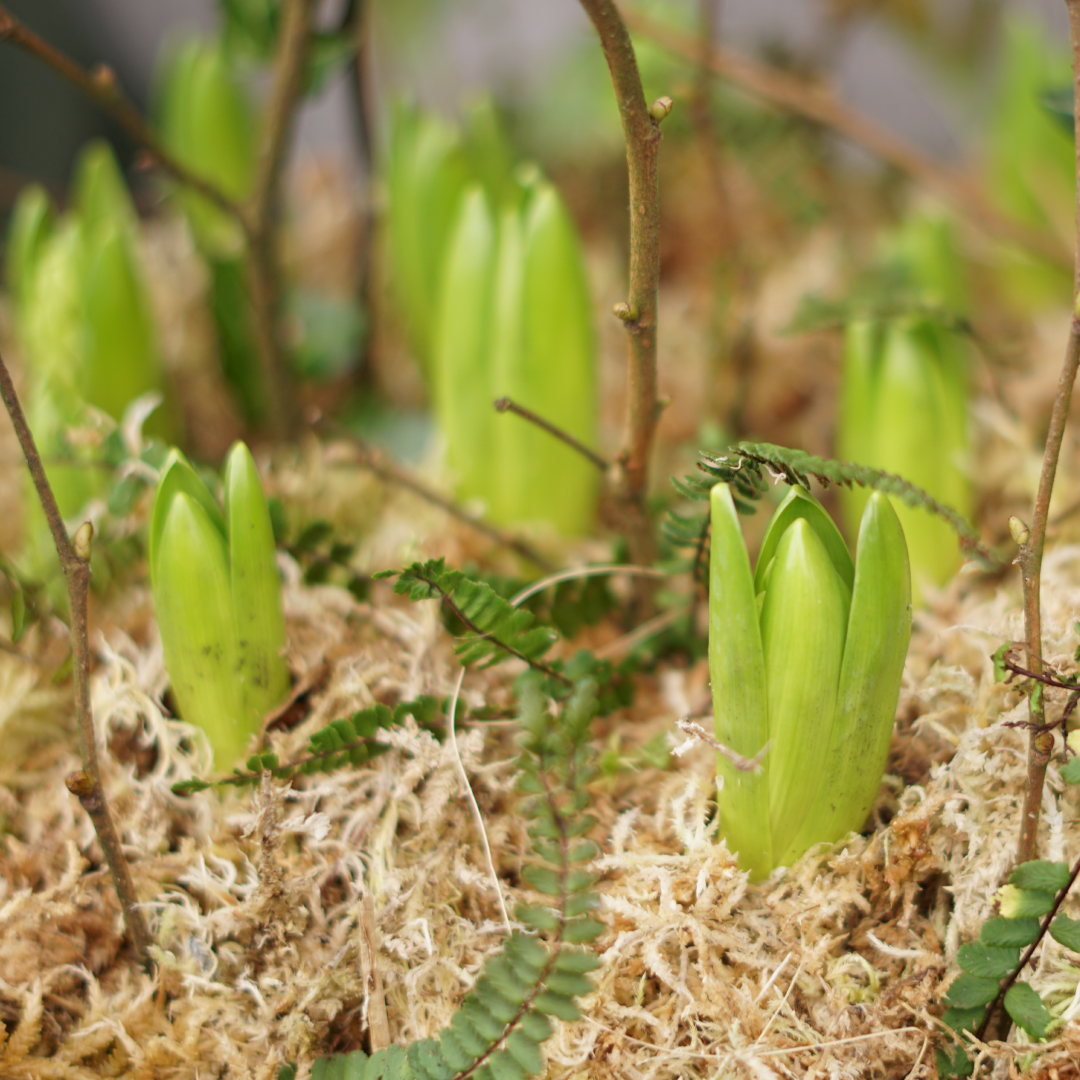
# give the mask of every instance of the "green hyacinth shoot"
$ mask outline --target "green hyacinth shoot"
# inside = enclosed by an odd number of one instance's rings
[[[44,190],[32,185],[23,191],[15,205],[10,230],[8,274],[16,300],[16,319],[20,341],[27,355],[33,394],[52,393],[58,398],[75,396],[119,421],[130,401],[150,391],[164,395],[161,352],[149,295],[139,261],[137,216],[113,152],[105,142],[88,143],[77,160],[73,185],[74,207],[58,221]],[[168,419],[163,413],[148,424],[150,433],[167,435]]]
[[[101,442],[135,399],[151,392],[166,400],[160,341],[141,264],[137,215],[116,158],[107,143],[95,140],[82,149],[74,171],[71,206],[59,217],[43,187],[31,184],[21,191],[12,212],[6,256],[6,277],[12,293],[15,330],[26,365],[25,404],[27,417],[63,518],[74,519],[94,499],[106,494],[109,475],[97,466]],[[18,559],[25,573],[36,580],[56,583],[57,603],[64,593],[51,537],[28,476],[25,483],[24,543]],[[175,438],[173,413],[160,406],[145,424],[146,434]]]
[[[181,43],[166,55],[158,76],[158,118],[163,141],[184,165],[210,182],[231,199],[241,203],[252,193],[257,168],[258,132],[255,109],[231,68],[228,54],[220,41],[194,38]],[[234,218],[199,194],[181,187],[176,192],[200,248],[210,257],[221,258],[235,256],[243,247],[243,234]]]
[[[837,439],[838,458],[898,474],[970,520],[973,498],[971,484],[965,470],[968,448],[967,381],[969,345],[965,339],[933,317],[914,315],[882,322],[860,320],[847,325],[843,364],[843,381]],[[953,533],[943,519],[902,505],[897,509],[908,544],[912,569],[914,601],[921,603],[923,585],[941,586],[959,570],[962,558]],[[840,504],[848,535],[855,535],[867,498],[865,489],[840,489]]]
[[[709,659],[717,740],[748,760],[761,754],[758,772],[738,768],[725,754],[718,755],[720,828],[729,848],[754,878],[766,877],[774,867],[788,866],[814,844],[839,840],[864,825],[877,795],[887,756],[911,627],[910,575],[903,529],[887,497],[872,493],[864,510],[854,563],[837,528],[819,504],[800,487],[793,488],[774,514],[762,544],[756,571],[753,575],[729,486],[720,483],[712,489],[709,621]]]
[[[265,714],[283,701],[289,686],[288,669],[281,654],[285,644],[285,627],[272,526],[265,496],[251,455],[244,443],[236,442],[228,454],[224,475],[224,509],[219,508],[211,493],[179,451],[172,451],[161,473],[151,517],[149,548],[151,579],[165,659],[175,702],[183,719],[202,728],[212,746],[216,769],[229,770],[243,757]]]
[[[595,445],[596,345],[588,285],[577,231],[555,187],[535,173],[520,186],[520,199],[496,208],[479,184],[466,191],[450,240],[435,321],[433,387],[435,411],[447,445],[447,458],[461,497],[482,499],[491,520],[506,524],[542,520],[564,535],[583,535],[592,525],[599,474],[594,466],[566,445],[517,416],[496,414],[491,403],[504,396],[540,415],[588,446]]]

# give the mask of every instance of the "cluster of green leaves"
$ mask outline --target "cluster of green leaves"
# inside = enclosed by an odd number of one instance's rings
[[[482,1080],[521,1080],[544,1072],[543,1043],[552,1035],[551,1017],[570,1022],[581,1016],[575,999],[593,990],[589,976],[602,962],[582,946],[595,940],[604,926],[588,913],[596,906],[595,875],[581,867],[597,855],[595,844],[582,837],[596,822],[586,811],[589,803],[587,786],[597,774],[589,739],[590,724],[598,709],[595,682],[580,680],[568,701],[554,712],[547,709],[542,677],[532,675],[522,688],[518,786],[523,795],[522,810],[529,818],[535,858],[523,871],[524,878],[547,902],[518,905],[516,916],[526,929],[513,931],[502,950],[486,960],[479,978],[448,1025],[435,1036],[404,1046],[393,1045],[369,1055],[359,1050],[316,1060],[312,1069],[313,1080],[457,1080],[467,1076]],[[296,1071],[290,1064],[280,1070],[278,1080],[291,1080]]]
[[[524,660],[533,668],[567,681],[541,662],[558,637],[552,629],[536,624],[535,616],[527,610],[514,607],[487,584],[469,579],[462,571],[446,568],[444,558],[417,563],[400,570],[387,570],[374,575],[375,580],[396,577],[394,592],[416,601],[435,598],[444,601],[468,629],[454,648],[461,664],[488,667],[512,656]]]
[[[998,568],[1003,561],[982,543],[977,533],[955,510],[938,502],[926,492],[898,476],[874,468],[818,457],[799,450],[763,443],[740,442],[721,454],[700,453],[697,467],[705,476],[692,474],[672,481],[678,493],[690,501],[707,502],[712,486],[721,482],[731,485],[734,506],[741,515],[756,514],[757,504],[770,487],[769,479],[810,490],[811,477],[825,487],[833,484],[845,487],[857,485],[894,497],[909,507],[922,509],[939,517],[953,528],[965,553],[987,567]],[[675,548],[696,550],[694,567],[704,567],[704,555],[708,542],[709,515],[707,509],[698,514],[682,515],[671,513],[661,528],[665,541]]]
[[[999,1002],[1010,1017],[1032,1040],[1044,1040],[1063,1024],[1054,1018],[1034,987],[1017,979],[1047,932],[1062,946],[1080,953],[1080,921],[1056,913],[1080,868],[1070,869],[1067,863],[1038,860],[1017,865],[999,894],[1001,914],[984,922],[977,941],[962,944],[956,959],[963,973],[952,983],[943,1000],[948,1007],[941,1019],[956,1032],[971,1031],[983,1038]],[[950,1052],[938,1049],[938,1071],[943,1076],[969,1076],[974,1066],[962,1045]],[[1080,781],[1080,759],[1072,758],[1074,781]]]
[[[175,794],[187,795],[213,787],[232,786],[244,787],[258,783],[265,771],[280,779],[289,779],[298,774],[306,775],[330,771],[349,765],[358,767],[385,752],[389,747],[376,739],[378,731],[401,725],[406,716],[411,715],[424,727],[431,729],[440,707],[439,699],[426,695],[418,699],[402,702],[392,708],[383,704],[354,712],[351,717],[339,719],[310,735],[305,756],[287,763],[281,763],[276,754],[269,752],[256,753],[248,758],[243,769],[235,769],[232,776],[211,782],[196,778],[178,782],[171,787]]]
[[[350,564],[356,548],[355,542],[343,540],[335,533],[334,526],[326,520],[317,519],[302,527],[295,537],[290,537],[281,502],[272,499],[270,510],[277,542],[295,559],[302,569],[302,580],[305,585],[341,584],[358,600],[366,599],[370,583],[369,577],[354,570]]]
[[[454,651],[462,664],[486,668],[512,657],[525,661],[533,671],[545,677],[545,693],[562,700],[579,681],[589,678],[597,687],[598,709],[602,714],[631,703],[633,690],[629,675],[635,664],[632,658],[618,665],[600,659],[587,649],[579,649],[569,661],[557,659],[546,662],[544,658],[559,637],[554,629],[539,622],[535,614],[523,606],[517,608],[488,583],[473,579],[460,570],[447,569],[443,558],[374,574],[375,579],[395,577],[394,591],[413,600],[439,599],[462,628]],[[583,584],[577,598],[566,602],[583,619],[580,599],[586,588]]]
[[[282,19],[282,0],[219,0],[223,21],[223,38],[230,49],[259,65],[270,65],[275,58]],[[318,95],[331,78],[342,70],[355,51],[355,32],[348,25],[337,29],[316,31],[310,41],[305,89],[308,95]]]

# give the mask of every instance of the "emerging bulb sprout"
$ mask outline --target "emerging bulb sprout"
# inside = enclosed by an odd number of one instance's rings
[[[815,499],[795,486],[774,514],[763,540],[756,573],[752,574],[731,491],[725,483],[712,488],[709,614],[709,657],[717,740],[743,758],[754,759],[767,747],[759,773],[740,771],[725,755],[718,755],[721,831],[743,869],[763,878],[776,866],[789,865],[815,843],[836,841],[864,824],[876,798],[889,747],[899,689],[911,628],[910,578],[904,533],[887,497],[872,493],[864,510],[854,562],[835,525]]]

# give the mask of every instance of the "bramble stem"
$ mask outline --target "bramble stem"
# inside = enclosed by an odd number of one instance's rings
[[[1080,189],[1078,185],[1074,266],[1074,303],[1067,345],[1047,433],[1043,464],[1034,506],[1029,538],[1020,551],[1028,667],[1036,674],[1042,673],[1041,588],[1041,571],[1049,506],[1067,420],[1070,401],[1080,357]],[[1053,750],[1053,733],[1039,729],[1044,722],[1044,696],[1038,689],[1029,697],[1029,719],[1034,726],[1029,737],[1028,770],[1022,814],[1017,859],[1021,863],[1036,858],[1037,836],[1045,772]],[[1069,23],[1075,93],[1080,83],[1080,0],[1065,0]],[[1080,186],[1080,117],[1074,118],[1077,159],[1076,172]]]
[[[657,392],[657,316],[659,281],[659,212],[658,153],[661,136],[659,124],[649,113],[628,30],[613,0],[580,0],[598,34],[611,75],[625,137],[629,178],[630,232],[629,292],[624,321],[628,336],[629,351],[626,429],[620,459],[622,474],[618,493],[623,507],[630,562],[641,565],[651,564],[657,556],[656,541],[646,506],[649,460],[660,409]]]
[[[124,920],[140,963],[150,969],[149,945],[153,942],[139,909],[129,868],[109,809],[101,779],[89,692],[89,654],[87,604],[90,573],[89,552],[89,527],[78,552],[69,538],[6,364],[0,355],[0,394],[14,427],[50,530],[66,578],[71,612],[71,630],[74,659],[74,700],[83,770],[67,777],[67,787],[76,796],[91,818],[121,904]]]

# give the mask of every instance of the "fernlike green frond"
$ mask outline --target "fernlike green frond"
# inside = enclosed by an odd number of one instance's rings
[[[711,510],[709,661],[717,741],[750,760],[760,753],[769,741],[766,671],[755,593],[747,552],[729,487],[721,483],[712,489]],[[718,755],[717,772],[722,784],[719,794],[721,825],[730,850],[740,854],[740,864],[761,876],[772,868],[768,776],[772,764],[767,754],[759,772],[739,770],[725,755]]]
[[[288,669],[282,655],[285,645],[285,626],[280,575],[277,568],[274,536],[266,499],[253,458],[245,444],[237,441],[228,454],[224,476],[224,513],[229,549],[229,566],[239,664],[236,675],[241,685],[244,714],[256,725],[268,711],[283,700],[289,687]]]
[[[379,578],[398,575],[393,590],[414,600],[441,598],[466,622],[470,631],[455,649],[463,663],[488,666],[515,654],[535,665],[554,643],[556,636],[549,628],[534,625],[535,619],[530,612],[513,606],[484,583],[472,581],[459,571],[446,569],[443,559],[417,563],[400,571],[387,571],[373,576]]]
[[[732,447],[723,455],[702,455],[699,466],[709,473],[725,474],[735,466],[753,462],[759,471],[766,470],[785,482],[809,489],[809,477],[813,478],[826,487],[832,484],[844,487],[859,485],[894,497],[907,506],[927,512],[945,521],[957,536],[964,552],[988,568],[999,568],[1007,564],[1007,560],[986,547],[967,521],[953,508],[939,501],[926,491],[903,478],[878,468],[821,458],[799,450],[762,443],[743,442]]]
[[[523,800],[522,811],[533,817],[533,834],[542,818],[540,862],[527,865],[523,874],[551,900],[551,906],[519,905],[517,919],[546,936],[514,930],[501,951],[487,958],[476,983],[446,1027],[434,1037],[380,1051],[368,1058],[358,1052],[318,1060],[311,1071],[316,1080],[334,1080],[345,1076],[369,1080],[519,1080],[544,1073],[542,1043],[552,1035],[551,1017],[571,1022],[581,1015],[575,999],[593,990],[588,974],[602,965],[595,955],[574,945],[594,940],[604,928],[600,922],[574,910],[595,906],[594,875],[582,869],[571,869],[572,856],[585,859],[592,850],[570,840],[574,832],[595,822],[583,810],[587,795],[574,781],[592,772],[588,758],[590,723],[596,712],[596,686],[587,678],[563,707],[551,709],[537,677],[526,678],[522,694],[521,772],[546,781],[538,789],[544,795]],[[438,594],[434,579],[448,586],[443,565],[430,562],[400,573],[415,578],[400,591],[411,591],[422,584]],[[367,719],[365,727],[398,715],[385,708]],[[329,728],[331,743],[344,735],[340,721]],[[279,1080],[292,1080],[292,1065],[279,1071]]]

